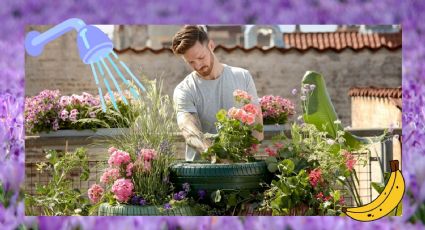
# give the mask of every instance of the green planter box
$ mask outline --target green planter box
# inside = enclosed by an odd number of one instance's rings
[[[160,206],[143,206],[127,205],[121,204],[113,206],[107,203],[104,203],[99,206],[98,213],[99,216],[202,216],[206,214],[200,210],[196,209],[192,207],[188,206],[175,207],[169,210],[165,210],[161,213]]]
[[[227,164],[193,163],[177,163],[171,167],[171,182],[175,183],[176,190],[181,189],[183,183],[189,183],[194,196],[200,189],[206,190],[209,193],[221,189],[236,189],[254,191],[258,191],[262,189],[260,183],[266,182],[270,182],[271,176],[267,168],[267,164],[263,161],[258,161],[258,162]]]

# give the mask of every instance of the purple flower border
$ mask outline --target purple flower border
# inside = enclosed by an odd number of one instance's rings
[[[32,0],[24,2],[2,2],[0,6],[0,18],[2,22],[0,37],[0,114],[4,120],[0,124],[0,166],[0,180],[22,182],[24,151],[22,119],[24,87],[24,55],[23,42],[25,24],[56,24],[71,17],[78,17],[91,24],[175,24],[192,23],[215,24],[251,24],[315,24],[403,24],[403,30],[403,166],[403,170],[408,188],[412,191],[415,201],[404,197],[403,218],[384,219],[366,224],[346,218],[329,217],[248,217],[242,222],[238,217],[26,217],[23,222],[27,224],[38,223],[41,229],[66,229],[79,225],[84,229],[94,229],[107,227],[155,229],[167,226],[172,230],[179,226],[185,229],[216,229],[224,227],[236,229],[281,228],[289,225],[293,229],[328,227],[338,229],[343,227],[347,229],[372,229],[392,226],[399,229],[424,227],[419,225],[405,224],[406,217],[415,211],[416,207],[425,200],[425,148],[421,142],[425,137],[425,98],[421,92],[425,92],[424,72],[425,49],[423,45],[425,28],[424,18],[425,1],[406,0],[402,5],[398,0],[377,1],[361,0],[336,0],[316,1],[312,0],[254,1],[243,0],[225,1],[217,0],[200,3],[196,0],[179,0],[170,2],[163,0],[134,1],[130,0],[112,1],[108,0],[98,1],[59,1],[55,3],[45,0]],[[22,221],[23,212],[22,201],[14,206],[6,209],[0,206],[0,225],[11,228]],[[14,156],[8,159],[4,159],[6,146]],[[11,145],[5,146],[7,140]]]

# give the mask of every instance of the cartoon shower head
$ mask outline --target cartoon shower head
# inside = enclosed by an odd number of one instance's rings
[[[105,57],[113,51],[113,44],[106,34],[102,32],[99,28],[90,25],[86,25],[81,19],[73,18],[65,21],[55,26],[44,33],[41,33],[37,31],[32,31],[27,34],[25,41],[25,47],[29,55],[33,56],[37,56],[41,54],[45,45],[51,41],[57,38],[70,30],[75,29],[77,33],[77,42],[81,60],[86,64],[91,64],[96,62]]]
[[[111,101],[117,111],[118,109],[113,92],[105,75],[104,68],[115,86],[125,104],[128,104],[113,74],[106,63],[107,60],[125,84],[130,90],[131,93],[134,98],[139,98],[139,95],[132,84],[127,80],[109,55],[112,54],[114,58],[118,61],[118,57],[113,51],[113,44],[106,34],[96,27],[91,25],[86,25],[81,19],[75,18],[71,18],[53,27],[45,32],[41,33],[37,31],[32,31],[27,34],[25,40],[25,47],[28,54],[32,56],[39,56],[43,51],[45,45],[66,33],[74,29],[77,33],[77,43],[81,60],[86,64],[90,65],[99,92],[103,110],[106,110],[105,102],[103,98],[102,91],[96,70],[96,66],[103,79],[103,82],[109,93]],[[131,76],[133,80],[142,91],[145,91],[145,89],[138,79],[137,79],[124,62],[120,61],[119,62],[124,70]]]

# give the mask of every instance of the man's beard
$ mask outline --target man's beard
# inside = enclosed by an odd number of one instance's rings
[[[206,77],[210,75],[212,71],[214,64],[214,57],[212,52],[210,50],[210,65],[208,66],[204,66],[200,69],[196,71],[198,74],[204,77]]]

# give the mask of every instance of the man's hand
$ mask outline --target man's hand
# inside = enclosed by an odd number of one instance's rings
[[[212,145],[211,141],[207,138],[205,136],[202,132],[201,129],[201,124],[198,115],[195,113],[183,113],[178,115],[177,120],[178,125],[188,145],[196,149],[197,152],[200,153],[204,152]]]

